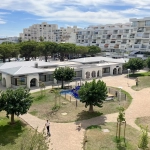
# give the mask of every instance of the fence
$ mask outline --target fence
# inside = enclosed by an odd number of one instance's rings
[[[120,94],[120,89],[109,87],[107,89],[108,93],[109,93],[115,96],[118,100],[127,100],[127,96],[121,89],[121,93]],[[120,98],[121,98],[122,99],[120,99]]]

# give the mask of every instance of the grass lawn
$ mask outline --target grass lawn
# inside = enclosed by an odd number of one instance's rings
[[[150,76],[150,71],[146,72],[139,73],[129,74],[129,77],[135,77],[136,78],[137,77]]]
[[[49,90],[46,90],[44,94],[45,95],[41,97],[41,93],[40,92],[32,93],[33,98],[34,96],[34,101],[31,107],[30,108],[29,113],[43,119],[48,119],[54,122],[70,122],[79,120],[83,120],[98,116],[102,115],[102,113],[104,114],[108,114],[117,112],[118,110],[116,109],[119,105],[117,100],[113,101],[105,101],[102,108],[96,107],[94,107],[94,111],[93,113],[89,113],[88,110],[90,108],[85,108],[85,104],[81,103],[78,99],[77,104],[77,109],[76,106],[76,101],[71,101],[71,102],[62,97],[58,98],[57,103],[58,106],[60,103],[60,108],[58,109],[54,112],[51,110],[54,108],[55,102],[55,96],[54,94],[49,92]],[[131,97],[126,101],[122,101],[120,102],[122,106],[123,106],[126,108],[128,107],[131,101]],[[67,113],[67,115],[62,115],[62,113]],[[129,97],[129,95],[126,96]]]
[[[121,142],[120,144],[118,143],[117,145],[116,134],[116,123],[105,123],[104,125],[96,126],[92,126],[88,128],[87,129],[85,135],[84,146],[84,150],[136,150],[138,149],[138,145],[139,139],[141,132],[135,129],[128,125],[126,127],[126,144],[125,144],[122,136],[121,138]],[[107,129],[111,132],[103,132],[103,129]],[[122,135],[123,137],[123,125],[122,127]]]
[[[148,126],[148,132],[150,132],[150,116],[144,116],[146,117],[137,118],[135,122],[140,128],[141,125],[145,127]]]
[[[19,119],[15,118],[15,124],[11,125],[9,124],[10,120],[11,119],[6,118],[6,117],[4,112],[0,112],[0,150],[20,150],[19,144],[23,134],[27,131],[28,128],[27,128],[26,124],[23,124]]]
[[[136,86],[132,86],[132,89],[138,91],[144,89],[142,88],[146,88],[150,87],[150,81],[149,83],[150,77],[150,76],[144,76],[142,77],[138,77],[139,82],[138,86],[134,85]]]

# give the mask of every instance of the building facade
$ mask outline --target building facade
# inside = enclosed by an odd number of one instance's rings
[[[58,28],[58,25],[54,24],[48,24],[45,22],[44,22],[40,24],[35,24],[31,26],[28,28],[23,29],[23,33],[20,33],[20,37],[21,37],[23,41],[34,40],[38,42],[39,42],[41,37],[42,37],[44,41],[48,41],[60,43],[62,42],[71,43],[76,43],[76,34],[77,30],[80,30],[76,27],[78,26],[69,27],[65,28],[62,28],[64,27]]]
[[[81,84],[81,80],[87,80],[91,79],[102,78],[103,76],[107,76],[114,75],[122,74],[122,64],[126,62],[125,61],[121,59],[112,59],[104,57],[97,57],[96,60],[93,56],[88,58],[82,59],[77,59],[69,61],[63,62],[53,61],[49,62],[37,61],[33,61],[13,62],[1,63],[0,66],[0,71],[2,78],[2,85],[7,88],[14,87],[12,88],[22,87],[26,87],[30,88],[35,87],[39,87],[39,82],[44,82],[47,87],[47,85],[51,86],[60,82],[53,78],[53,73],[57,67],[63,67],[67,66],[73,68],[74,68],[76,76],[74,77],[74,81],[78,82],[78,80]]]
[[[18,43],[18,38],[20,37],[2,37],[4,38],[0,38],[0,44],[4,42],[7,42]]]

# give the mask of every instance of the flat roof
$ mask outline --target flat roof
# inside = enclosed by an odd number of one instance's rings
[[[115,58],[105,57],[85,57],[87,58],[82,58],[70,60],[68,61],[74,62],[78,62],[84,64],[89,63],[104,62],[110,62],[119,63],[123,63],[128,62],[129,59],[125,58],[113,59]]]
[[[2,69],[11,68],[23,66],[30,67],[34,67],[37,62],[39,68],[40,67],[44,67],[59,66],[63,66],[63,65],[65,66],[78,64],[78,62],[74,62],[64,61],[65,62],[53,61],[48,62],[40,61],[14,61],[16,62],[12,62],[0,63],[0,70]]]

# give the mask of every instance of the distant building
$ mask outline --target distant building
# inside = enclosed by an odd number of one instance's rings
[[[38,42],[39,42],[41,37],[42,37],[44,41],[48,41],[60,43],[62,42],[71,43],[76,43],[76,33],[78,29],[77,26],[64,28],[62,27],[61,26],[59,30],[58,27],[58,25],[54,24],[48,24],[45,22],[44,22],[40,24],[35,24],[31,26],[28,28],[23,29],[23,33],[20,33],[20,37],[21,37],[23,41],[34,40]]]
[[[7,42],[18,43],[18,37],[2,37],[4,38],[0,38],[0,44],[4,42]]]

